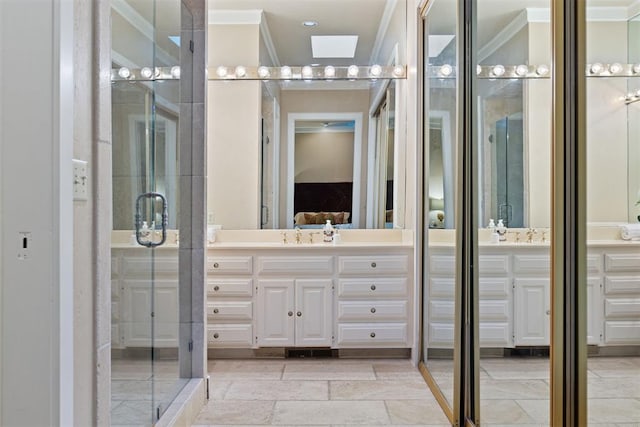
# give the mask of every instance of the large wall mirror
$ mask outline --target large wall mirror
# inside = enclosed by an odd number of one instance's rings
[[[487,226],[490,219],[502,219],[507,227],[550,227],[551,113],[548,108],[552,94],[550,74],[551,53],[548,2],[504,0],[492,2],[494,6],[478,10],[479,52],[478,112],[479,116],[478,143],[482,174],[479,178],[480,225]],[[587,217],[590,223],[615,224],[638,221],[640,213],[640,164],[638,103],[629,101],[640,88],[637,78],[640,60],[640,24],[632,0],[612,7],[604,1],[589,1],[587,22],[588,52],[587,86],[589,99],[587,107],[588,181]],[[440,46],[432,48],[429,95],[432,108],[429,119],[430,130],[429,228],[453,228],[455,214],[453,207],[454,194],[445,188],[455,188],[455,156],[454,139],[444,143],[442,115],[455,117],[455,83],[450,67],[455,63],[455,39],[450,31],[439,32],[436,24],[433,31],[438,34]],[[497,9],[503,11],[500,25],[492,24]],[[448,22],[449,17],[442,8],[441,22]]]
[[[406,128],[405,81],[388,75],[379,77],[371,76],[374,66],[389,68],[406,63],[407,0],[306,0],[209,0],[209,29],[208,153],[208,223],[220,225],[226,229],[318,228],[328,219],[338,228],[400,228],[404,226],[405,181],[404,172]],[[239,67],[269,67],[280,78],[227,79],[226,69],[235,70]],[[330,77],[324,67],[346,68],[353,65],[359,66],[360,74],[352,78]],[[282,78],[285,72],[305,73],[304,66],[313,67],[312,78]],[[354,22],[344,18],[355,15],[361,18]],[[317,69],[325,74],[319,78]]]

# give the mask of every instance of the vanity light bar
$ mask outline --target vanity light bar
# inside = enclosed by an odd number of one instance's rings
[[[586,71],[587,77],[640,77],[640,64],[609,63],[611,64],[595,62],[591,64],[587,64]]]
[[[636,90],[636,91],[628,93],[624,98],[625,104],[630,105],[628,104],[634,103],[640,101],[640,89]]]
[[[402,65],[390,66],[373,65],[369,66],[334,66],[330,65],[324,66],[293,66],[271,67],[261,66],[257,67],[241,66],[222,66],[208,67],[208,80],[297,80],[301,81],[322,80],[365,80],[388,79],[406,79],[406,67]]]
[[[168,80],[179,80],[181,72],[180,66],[173,66],[171,67],[145,67],[137,69],[131,69],[127,67],[123,67],[111,70],[111,81],[145,81]]]
[[[479,79],[530,79],[549,78],[551,75],[550,68],[547,64],[535,65],[527,65],[523,64],[515,65],[507,65],[497,64],[495,65],[478,65],[476,71],[477,75]],[[456,67],[449,64],[445,64],[440,66],[430,66],[428,70],[428,74],[430,78],[447,79],[452,79],[456,78]]]

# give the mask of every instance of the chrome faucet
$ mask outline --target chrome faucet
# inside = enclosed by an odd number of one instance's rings
[[[288,243],[287,237],[287,235],[286,231],[282,231],[284,232],[281,232],[281,234],[283,237],[283,242],[281,243],[286,244]]]
[[[295,240],[297,244],[303,243],[302,242],[302,232],[300,228],[296,226],[295,231]]]
[[[526,233],[527,237],[527,241],[528,243],[532,243],[533,241],[533,236],[538,233],[537,232],[535,229],[529,228]]]

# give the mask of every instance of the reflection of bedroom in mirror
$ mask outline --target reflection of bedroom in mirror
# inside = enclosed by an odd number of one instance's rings
[[[454,223],[453,206],[453,188],[454,184],[453,169],[453,151],[450,126],[451,126],[449,112],[445,111],[431,111],[429,121],[429,162],[428,201],[429,205],[428,220],[429,228],[453,228]]]

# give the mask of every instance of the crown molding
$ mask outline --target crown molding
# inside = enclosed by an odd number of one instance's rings
[[[378,29],[376,37],[370,58],[369,64],[373,64],[376,63],[376,59],[380,55],[380,51],[391,21],[398,2],[397,0],[387,0],[380,23]]]

